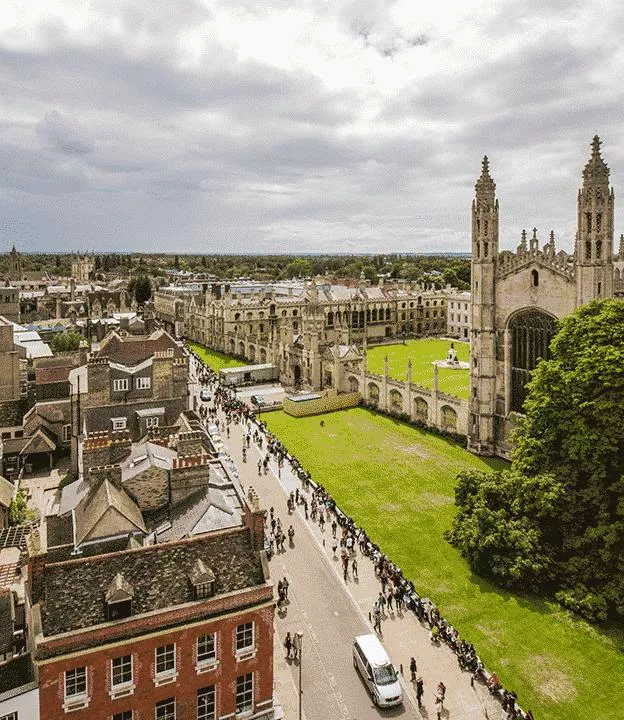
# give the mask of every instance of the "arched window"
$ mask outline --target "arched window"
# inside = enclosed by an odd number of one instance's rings
[[[391,312],[389,308],[387,308],[385,312],[385,317],[386,321],[390,321],[391,319]]]
[[[396,413],[400,413],[402,409],[402,397],[401,393],[397,390],[394,389],[390,391],[390,400],[391,410]]]
[[[374,383],[369,383],[368,387],[369,401],[372,405],[377,405],[379,400],[379,387]]]
[[[416,419],[423,422],[427,422],[428,418],[428,405],[426,401],[422,398],[416,398],[414,402],[414,410]]]
[[[539,360],[548,358],[550,342],[556,333],[556,322],[555,318],[540,310],[524,310],[512,315],[508,325],[511,335],[511,409],[521,413],[526,396],[526,385]]]
[[[449,406],[444,406],[441,408],[442,422],[442,427],[445,431],[452,432],[456,432],[457,428],[457,414],[455,410]]]
[[[533,269],[531,272],[531,286],[534,287],[538,287],[539,285],[539,274],[537,270]]]
[[[334,313],[330,311],[327,315],[327,326],[331,328],[333,328],[334,324]]]

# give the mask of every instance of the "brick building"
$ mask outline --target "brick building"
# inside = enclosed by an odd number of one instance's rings
[[[38,669],[41,716],[49,720],[65,718],[69,712],[75,720],[102,718],[117,720],[212,720],[237,717],[271,719],[273,715],[273,640],[274,598],[263,548],[263,516],[253,493],[244,510],[242,525],[177,541],[97,554],[97,547],[90,547],[89,554],[51,562],[43,543],[34,535],[29,544],[29,570],[34,640],[34,658]]]
[[[172,337],[162,330],[157,330],[148,336],[121,335],[113,331],[103,341],[97,354],[91,357],[85,368],[74,373],[77,393],[77,374],[81,374],[80,408],[76,408],[76,416],[81,418],[82,430],[89,434],[96,432],[127,429],[135,441],[144,436],[151,427],[173,426],[178,417],[188,406],[188,354]]]

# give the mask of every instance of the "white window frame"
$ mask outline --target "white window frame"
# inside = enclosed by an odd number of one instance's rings
[[[144,390],[151,389],[151,378],[148,376],[141,376],[135,378],[135,390]]]
[[[123,430],[127,428],[127,417],[116,417],[111,419],[112,427],[113,430]]]
[[[19,712],[15,711],[8,714],[4,715],[0,717],[0,720],[18,720],[18,713]]]
[[[250,622],[240,624],[236,627],[235,642],[235,653],[237,660],[246,659],[255,656],[255,642],[256,638],[255,627],[255,622],[249,621]],[[251,625],[251,643],[243,646],[239,646],[239,635],[242,640],[248,631],[246,627]]]
[[[247,717],[252,715],[254,710],[254,672],[249,672],[237,677],[236,682],[236,691],[235,695],[236,707],[236,717]],[[244,695],[251,693],[251,707],[246,707],[239,712],[238,698],[239,694],[238,687],[238,682],[241,677],[245,683],[249,675],[251,679],[251,687],[243,691]]]
[[[159,416],[155,415],[153,416],[147,416],[145,419],[145,426],[146,428],[150,428],[159,427]]]
[[[112,698],[125,696],[133,694],[135,688],[134,679],[133,656],[130,654],[111,659],[110,663],[111,677],[111,689],[110,694]],[[114,665],[115,661],[123,661],[127,659],[129,657],[129,667],[130,675],[129,679],[116,683],[115,682],[115,672]]]
[[[216,685],[213,684],[207,687],[197,689],[197,701],[196,714],[197,720],[216,720]],[[212,701],[212,710],[208,707],[200,707],[200,697],[204,696],[208,696],[208,702]]]
[[[64,688],[64,702],[63,707],[65,711],[82,708],[88,706],[89,702],[88,691],[88,674],[86,665],[81,667],[73,668],[64,672],[63,682]],[[74,674],[73,682],[75,686],[80,681],[74,676],[81,671],[84,675],[84,690],[79,692],[74,692],[68,695],[68,675]]]
[[[196,642],[196,668],[197,672],[204,672],[213,669],[218,665],[217,646],[217,635],[214,633],[206,633],[197,637]],[[200,641],[212,637],[213,650],[211,654],[204,652],[203,656],[200,657]]]
[[[161,720],[161,718],[168,720],[176,720],[177,708],[176,698],[174,697],[172,698],[167,698],[166,700],[160,701],[155,705],[154,714],[155,720]],[[172,701],[173,703],[173,715],[163,716],[159,717],[158,710],[159,710],[158,705],[162,703],[168,703]]]
[[[156,686],[175,681],[178,675],[177,670],[176,643],[168,643],[165,645],[155,648],[154,653],[154,681]],[[159,650],[163,650],[168,653],[167,648],[172,647],[173,667],[158,671],[159,657]]]
[[[113,392],[124,392],[129,390],[129,383],[128,378],[118,378],[113,380]]]
[[[72,434],[71,430],[72,430],[71,424],[65,424],[62,428],[62,442],[66,443],[71,441]],[[4,720],[1,717],[0,720]]]

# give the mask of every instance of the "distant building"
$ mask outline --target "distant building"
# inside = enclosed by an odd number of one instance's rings
[[[462,340],[469,341],[470,337],[471,317],[471,297],[469,291],[456,291],[449,294],[447,301],[447,336]]]
[[[72,266],[71,275],[78,283],[87,283],[94,278],[95,264],[93,259],[87,256],[74,256],[72,259]]]

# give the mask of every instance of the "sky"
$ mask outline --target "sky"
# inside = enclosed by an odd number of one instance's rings
[[[541,242],[554,230],[558,249],[573,250],[577,193],[594,134],[600,135],[616,196],[616,239],[624,228],[617,192],[624,187],[624,15],[620,0],[451,0],[425,3],[408,0],[180,0],[168,3],[147,0],[2,0],[0,7],[0,253],[15,245],[22,251],[122,251],[196,253],[304,253],[469,252],[470,207],[483,155],[487,153],[500,204],[500,249],[515,249],[523,229],[537,227]]]

